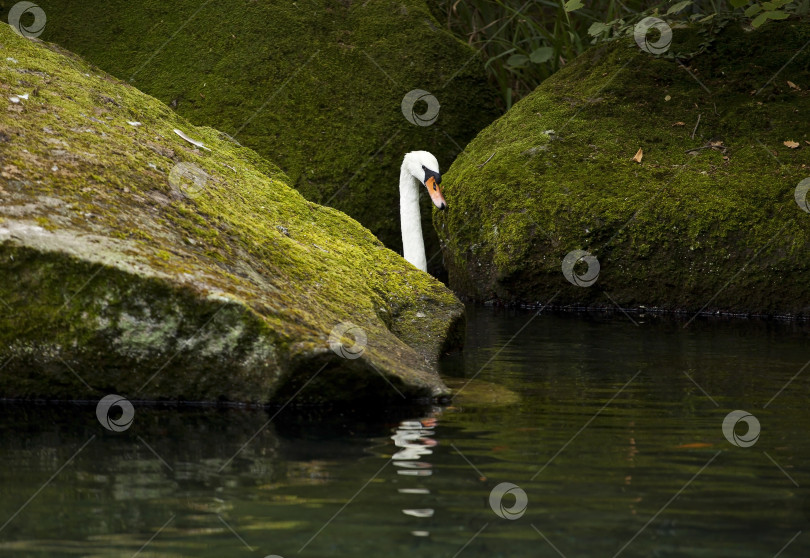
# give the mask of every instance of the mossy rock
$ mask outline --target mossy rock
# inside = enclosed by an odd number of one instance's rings
[[[18,36],[7,25],[0,25],[0,366],[0,397],[86,399],[112,392],[141,399],[225,400],[243,402],[285,402],[302,389],[294,401],[390,400],[440,396],[449,392],[435,372],[436,357],[462,339],[463,306],[443,284],[414,268],[344,213],[306,201],[277,167],[212,128],[196,128],[159,101],[99,71],[62,49]],[[330,346],[329,335],[343,321],[361,328],[347,330]],[[344,346],[356,353],[349,358],[338,356]],[[196,146],[176,133],[176,129],[202,146]]]
[[[406,151],[431,150],[445,171],[463,146],[497,116],[493,91],[473,50],[443,29],[422,0],[352,1],[348,0],[284,1],[219,0],[201,5],[200,1],[124,0],[45,0],[38,2],[48,17],[41,39],[55,42],[173,107],[194,124],[216,127],[280,166],[294,185],[308,200],[340,209],[361,222],[388,246],[401,253],[398,186],[399,168]],[[431,126],[419,126],[406,121],[401,106],[405,94],[414,89],[428,90],[440,103],[438,118]],[[438,238],[431,227],[424,227],[431,273],[441,272]],[[423,200],[423,217],[429,220],[432,205]],[[416,104],[417,113],[423,113],[428,107],[422,102]]]
[[[754,31],[733,20],[716,33],[712,29],[675,28],[670,53],[702,52],[681,58],[651,55],[629,38],[593,47],[543,84],[475,138],[445,175],[445,195],[453,211],[434,215],[434,224],[447,245],[445,256],[451,289],[471,299],[584,307],[655,307],[662,310],[807,315],[810,310],[810,214],[797,203],[796,189],[810,174],[810,138],[807,124],[810,107],[810,22],[786,19]],[[574,250],[586,251],[599,261],[599,278],[588,287],[575,285],[562,274],[563,260]],[[584,276],[587,261],[576,264],[573,279]],[[640,163],[633,160],[640,148],[644,152]]]

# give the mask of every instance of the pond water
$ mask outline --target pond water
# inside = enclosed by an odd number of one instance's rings
[[[318,409],[268,409],[156,408],[136,404],[133,425],[122,433],[102,429],[92,405],[0,405],[0,556],[47,557],[314,556],[539,557],[805,557],[810,549],[810,409],[807,402],[810,350],[807,324],[754,321],[684,321],[652,316],[549,315],[470,307],[467,349],[441,363],[448,383],[462,391],[450,406],[323,414]]]

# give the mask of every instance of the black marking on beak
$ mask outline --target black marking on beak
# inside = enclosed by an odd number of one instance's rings
[[[425,177],[424,182],[426,184],[429,178],[432,177],[434,178],[434,185],[433,187],[435,191],[437,189],[437,185],[441,183],[441,174],[437,172],[432,171],[423,165],[422,167],[425,173]]]

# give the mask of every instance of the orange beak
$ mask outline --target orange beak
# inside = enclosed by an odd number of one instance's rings
[[[447,204],[433,176],[430,176],[425,183],[425,185],[434,204],[438,209],[442,210],[446,210]]]

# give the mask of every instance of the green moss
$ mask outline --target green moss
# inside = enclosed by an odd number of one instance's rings
[[[201,6],[197,0],[92,1],[44,0],[39,3],[49,18],[42,39],[56,42],[177,109],[178,113],[196,124],[215,126],[279,165],[306,199],[338,208],[360,221],[392,249],[401,251],[398,203],[399,167],[405,152],[421,148],[433,152],[446,170],[463,145],[496,116],[494,96],[473,50],[441,27],[422,0],[391,0],[368,2],[323,1],[313,2],[222,0]],[[406,93],[417,88],[431,91],[442,104],[438,121],[428,128],[410,124],[402,115],[401,102]],[[425,226],[428,254],[438,253],[436,233]],[[424,201],[424,218],[430,217],[430,204]],[[431,268],[440,269],[440,258],[432,258]]]
[[[36,218],[37,224],[44,229],[49,230],[55,230],[55,225],[51,222],[49,218],[45,216],[40,216]]]
[[[810,174],[810,143],[806,122],[810,107],[810,52],[801,48],[810,38],[810,23],[791,20],[754,32],[731,23],[713,42],[709,50],[689,60],[658,58],[640,50],[631,39],[593,48],[550,79],[472,141],[446,175],[446,196],[453,211],[436,215],[433,221],[446,245],[445,258],[453,290],[474,299],[545,303],[557,293],[554,304],[614,307],[611,298],[623,306],[655,306],[671,310],[752,312],[806,314],[810,308],[807,255],[810,241],[810,217],[794,202],[794,188]],[[587,289],[569,284],[561,272],[562,259],[573,249],[586,249],[599,259],[601,270],[597,284]],[[698,31],[679,28],[674,30],[673,52],[689,51]],[[783,145],[788,139],[802,144],[795,150]],[[632,160],[638,149],[644,149],[641,164]],[[711,148],[710,141],[722,141],[722,148]]]
[[[445,287],[386,248],[366,229],[340,211],[310,203],[289,186],[289,178],[275,166],[211,128],[195,128],[158,101],[106,75],[59,48],[23,39],[0,25],[0,139],[0,170],[3,174],[0,237],[0,330],[0,363],[9,360],[0,377],[0,392],[6,397],[93,397],[106,390],[139,397],[271,401],[313,374],[318,363],[347,378],[371,375],[401,384],[403,394],[421,396],[447,392],[431,367],[447,339],[456,337],[464,308]],[[347,320],[365,329],[369,341],[362,358],[349,362],[329,350],[327,340],[332,327]],[[206,174],[200,188],[169,178],[179,165],[194,165]],[[357,396],[342,383],[311,396],[333,400]],[[431,337],[421,339],[409,322],[417,312]],[[173,132],[178,128],[211,150],[197,149]],[[18,104],[8,103],[9,95],[27,93],[30,98]],[[88,388],[68,368],[80,369]],[[400,397],[389,388],[377,398]]]

